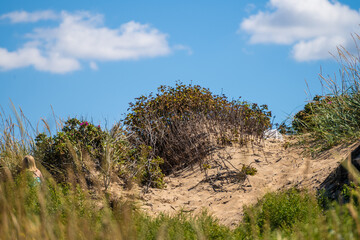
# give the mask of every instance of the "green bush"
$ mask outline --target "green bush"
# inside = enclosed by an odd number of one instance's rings
[[[316,113],[318,108],[325,104],[329,103],[331,101],[330,97],[327,97],[316,95],[310,102],[305,105],[303,110],[299,111],[294,117],[292,122],[292,126],[294,130],[298,133],[305,133],[309,131],[314,127],[314,121],[313,117]]]
[[[96,126],[86,121],[81,121],[75,118],[65,121],[63,129],[54,136],[48,136],[45,134],[39,134],[35,140],[35,155],[36,159],[40,159],[45,168],[60,182],[73,181],[78,182],[82,179],[85,179],[86,184],[94,185],[99,179],[94,178],[94,171],[101,172],[101,178],[106,190],[110,183],[112,175],[116,175],[122,178],[127,182],[137,181],[140,183],[155,187],[164,187],[163,174],[158,166],[164,162],[161,158],[150,156],[151,148],[143,145],[134,146],[127,141],[126,133],[117,124],[109,131],[103,131],[100,126]]]
[[[316,218],[321,212],[316,199],[309,194],[295,189],[288,190],[275,193],[267,193],[258,203],[251,207],[245,207],[244,210],[243,228],[246,233],[251,235],[254,234],[261,234],[268,229],[272,231],[276,229],[291,230],[296,223],[307,223]]]
[[[59,180],[64,181],[68,175],[69,171],[73,172],[77,175],[84,171],[88,171],[89,170],[82,161],[83,161],[86,155],[89,159],[95,163],[95,167],[100,168],[103,158],[105,150],[106,139],[108,138],[108,133],[102,130],[100,126],[96,126],[86,121],[81,121],[75,118],[72,118],[65,122],[62,130],[53,136],[47,136],[46,134],[42,133],[37,136],[35,140],[36,147],[35,148],[35,157],[42,160],[41,161],[44,167]]]
[[[269,128],[271,112],[267,111],[267,106],[263,105],[259,107],[257,104],[251,104],[239,100],[229,101],[226,96],[212,94],[209,89],[204,88],[197,85],[186,85],[178,82],[175,87],[165,86],[159,86],[157,95],[151,94],[148,96],[142,96],[136,99],[135,103],[131,103],[129,108],[130,112],[124,121],[129,131],[133,137],[131,140],[136,145],[142,145],[151,146],[153,150],[153,157],[160,156],[165,162],[160,166],[165,173],[196,163],[203,165],[203,161],[210,152],[220,145],[236,143],[245,144],[250,138],[256,140],[261,138],[265,129]]]

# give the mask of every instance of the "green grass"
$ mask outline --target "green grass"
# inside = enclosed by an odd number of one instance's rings
[[[1,239],[162,239],[358,239],[360,228],[359,219],[360,209],[356,201],[360,196],[357,189],[351,192],[349,203],[342,205],[335,202],[326,210],[321,208],[314,195],[307,192],[292,189],[275,193],[268,193],[256,204],[245,209],[243,221],[234,229],[222,225],[213,217],[205,211],[197,216],[186,213],[179,213],[173,216],[162,214],[156,217],[151,217],[140,211],[134,203],[112,200],[104,194],[95,196],[77,186],[65,185],[60,185],[49,179],[41,184],[35,184],[29,176],[19,175],[14,181],[9,180],[0,184],[0,225]]]
[[[134,204],[116,200],[108,200],[104,194],[101,198],[94,196],[83,190],[78,186],[60,185],[49,179],[41,184],[35,184],[30,176],[20,175],[13,181],[9,180],[0,184],[0,225],[1,239],[19,239],[23,238],[30,239],[227,239],[231,239],[232,231],[226,227],[221,225],[205,212],[198,216],[192,216],[188,214],[182,214],[172,217],[163,215],[153,218],[146,215],[137,209]]]
[[[306,105],[303,110],[297,113],[294,117],[292,124],[293,130],[298,133],[308,133],[316,141],[315,150],[322,150],[327,149],[344,142],[348,143],[353,142],[358,140],[360,136],[360,72],[359,64],[360,60],[359,54],[352,54],[342,47],[339,47],[337,57],[340,68],[340,75],[338,78],[324,77],[321,73],[320,78],[324,90],[321,96],[316,96],[312,99]],[[357,48],[360,39],[360,36],[355,34],[354,39]],[[358,48],[358,53],[360,52]]]
[[[325,97],[318,101],[312,102],[311,105],[308,105],[311,111],[307,117],[307,121],[303,121],[296,119],[297,124],[302,124],[302,128],[303,132],[309,133],[316,141],[317,146],[323,149],[327,149],[340,143],[356,141],[360,136],[360,92],[353,92],[349,93],[344,93],[336,95],[331,95],[331,97]]]

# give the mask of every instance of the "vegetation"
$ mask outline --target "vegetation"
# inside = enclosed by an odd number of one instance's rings
[[[291,231],[295,226],[297,224],[304,222],[310,222],[318,216],[321,215],[321,211],[315,198],[311,195],[305,192],[301,192],[295,189],[291,189],[286,191],[275,193],[267,193],[256,205],[245,208],[244,215],[244,226],[247,232],[252,235],[252,231],[258,234],[263,234],[266,228],[272,231],[276,229],[287,230]]]
[[[337,58],[339,62],[341,70],[340,81],[320,75],[322,83],[326,90],[325,94],[321,96],[317,96],[310,102],[306,105],[304,109],[295,115],[292,125],[295,130],[299,133],[309,133],[316,142],[320,149],[326,149],[340,143],[353,141],[359,138],[360,134],[360,93],[359,62],[360,60],[359,55],[354,55],[343,48],[339,46]],[[360,36],[356,35],[354,40],[359,42]]]
[[[292,124],[293,129],[298,133],[304,133],[311,132],[311,129],[315,127],[313,116],[318,110],[319,109],[323,106],[327,107],[326,103],[327,104],[332,104],[332,102],[329,96],[325,98],[325,97],[317,95],[310,102],[305,105],[303,110],[299,111],[294,117]]]
[[[150,146],[152,150],[152,157],[158,156],[164,159],[164,163],[159,167],[166,173],[197,163],[201,166],[206,165],[206,159],[213,150],[220,146],[235,143],[244,144],[251,139],[256,140],[262,139],[265,130],[270,127],[270,120],[271,114],[266,105],[259,106],[256,104],[251,104],[244,101],[237,100],[229,101],[226,96],[212,94],[209,89],[203,88],[197,85],[186,85],[178,82],[175,87],[167,86],[159,86],[157,95],[151,94],[148,96],[142,96],[136,99],[135,103],[131,103],[129,108],[130,112],[125,119],[125,123],[128,129],[132,134],[131,142],[138,146],[143,145]]]
[[[243,165],[242,170],[240,170],[246,174],[246,175],[250,175],[252,176],[256,174],[257,173],[257,169],[255,167]]]
[[[20,170],[20,165],[22,157],[27,154],[33,154],[57,182],[70,182],[79,184],[86,188],[101,185],[107,189],[113,177],[121,178],[129,187],[133,181],[153,187],[164,187],[163,175],[198,162],[201,167],[210,166],[208,159],[213,150],[222,146],[235,143],[243,145],[250,140],[260,140],[265,129],[269,128],[271,114],[267,109],[266,105],[260,106],[242,101],[230,101],[223,95],[214,95],[207,89],[198,86],[186,85],[178,83],[175,87],[161,86],[157,95],[148,97],[142,96],[130,105],[130,112],[124,121],[125,129],[118,123],[108,131],[87,121],[73,118],[63,122],[57,122],[57,131],[53,136],[47,123],[42,121],[48,133],[39,133],[33,129],[23,114],[19,115],[14,107],[16,122],[4,115],[1,116],[3,133],[2,139],[1,164],[15,176]],[[257,171],[249,171],[252,175]]]
[[[40,134],[33,143],[30,134],[25,132],[21,133],[21,129],[28,129],[19,116],[19,130],[15,131],[16,126],[9,117],[5,122],[0,143],[1,154],[0,209],[0,231],[3,239],[39,238],[44,239],[277,239],[281,238],[294,239],[331,239],[335,238],[352,239],[360,238],[360,226],[358,220],[360,209],[358,202],[360,195],[358,188],[344,187],[343,194],[348,200],[346,204],[341,205],[335,202],[323,209],[314,196],[310,193],[293,189],[287,191],[267,194],[254,206],[249,206],[244,209],[244,218],[234,230],[222,225],[205,211],[197,216],[181,212],[176,216],[161,215],[152,218],[140,211],[134,203],[119,199],[115,199],[106,192],[95,192],[82,184],[88,182],[86,174],[79,174],[92,170],[89,164],[80,162],[86,154],[101,174],[106,175],[104,162],[108,158],[114,159],[113,172],[120,176],[132,173],[136,170],[143,178],[147,170],[141,163],[148,163],[150,147],[146,146],[136,148],[128,141],[125,133],[117,125],[110,131],[105,131],[88,122],[70,118],[58,133],[51,137]],[[37,153],[38,165],[45,176],[46,181],[40,184],[25,173],[20,173],[19,165],[23,156],[33,152]],[[50,161],[51,156],[58,157],[76,168],[63,174],[64,178],[58,178],[58,171],[52,172]],[[255,174],[257,170],[253,167],[244,165],[242,170],[249,174]],[[72,178],[68,172],[80,171],[76,178]],[[53,166],[62,166],[63,162],[55,160]]]
[[[151,186],[158,187],[164,186],[162,181],[163,175],[159,167],[163,161],[160,157],[150,158],[149,155],[151,148],[143,145],[139,146],[132,146],[127,140],[127,134],[119,125],[115,125],[110,131],[103,131],[100,126],[95,126],[87,121],[81,121],[75,118],[72,118],[65,122],[62,130],[53,136],[48,136],[44,133],[38,134],[35,140],[35,144],[34,153],[37,159],[41,159],[42,164],[52,175],[59,182],[68,182],[71,178],[72,182],[80,183],[81,178],[85,180],[82,184],[89,185],[99,185],[96,171],[101,172],[100,177],[103,181],[104,187],[107,188],[111,180],[113,174],[129,182],[136,180],[141,183],[147,183]]]
[[[225,227],[205,211],[198,215],[181,212],[174,216],[162,214],[152,218],[137,208],[136,203],[114,198],[107,190],[112,180],[117,179],[129,188],[134,180],[149,187],[164,187],[163,177],[172,171],[197,164],[205,170],[212,167],[209,161],[212,152],[227,145],[237,144],[243,147],[247,142],[260,141],[263,137],[264,131],[270,127],[271,114],[266,105],[261,106],[238,100],[229,100],[223,95],[215,95],[205,88],[177,83],[175,87],[161,86],[157,94],[139,97],[129,107],[130,112],[123,122],[124,126],[117,124],[108,131],[87,121],[74,118],[60,124],[56,133],[52,135],[45,121],[48,133],[39,133],[33,129],[22,113],[18,114],[15,108],[16,123],[2,113],[0,125],[0,239],[356,239],[360,238],[359,205],[360,193],[359,182],[343,186],[342,201],[336,202],[303,190],[291,189],[267,194],[254,205],[245,207],[243,220],[234,228]],[[343,75],[340,89],[334,80],[322,78],[331,92],[322,96],[317,96],[294,117],[292,128],[299,134],[310,134],[323,149],[343,141],[351,141],[359,137],[360,102],[358,58],[339,48],[339,55]],[[34,154],[46,180],[40,183],[21,169],[21,161],[26,154]],[[242,165],[241,174],[254,175],[258,170],[250,165]]]
[[[76,164],[75,161],[84,159],[83,155],[88,153],[89,159],[94,160],[95,167],[100,168],[103,158],[106,146],[107,133],[101,130],[100,126],[96,127],[92,124],[86,121],[80,121],[76,118],[72,118],[65,122],[64,128],[54,136],[48,136],[44,133],[38,134],[35,140],[36,147],[35,150],[35,157],[38,159],[42,159],[42,163],[52,175],[56,176],[56,178],[61,179],[65,182],[66,176],[69,171],[77,173],[90,170],[82,163],[82,169],[77,169],[75,168],[81,164]]]
[[[244,214],[244,219],[234,230],[222,225],[210,215],[205,212],[198,215],[193,215],[186,213],[170,216],[162,214],[156,217],[151,217],[141,212],[134,204],[121,200],[109,198],[107,194],[95,196],[77,186],[70,184],[58,184],[50,178],[41,184],[34,184],[33,179],[25,175],[19,175],[13,179],[9,178],[0,183],[0,231],[3,239],[123,239],[286,239],[358,239],[360,235],[358,220],[360,208],[356,201],[360,196],[357,190],[351,191],[349,204],[341,205],[335,203],[327,210],[321,209],[314,196],[309,193],[293,189],[283,192],[266,194],[256,205],[247,207]]]

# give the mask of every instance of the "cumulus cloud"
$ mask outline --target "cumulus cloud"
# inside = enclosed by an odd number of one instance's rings
[[[113,29],[104,26],[102,15],[85,12],[69,13],[64,11],[59,15],[60,19],[59,26],[52,28],[36,28],[31,33],[26,35],[28,42],[21,48],[11,52],[4,48],[0,48],[0,68],[7,70],[29,66],[33,66],[36,70],[49,71],[55,73],[64,73],[73,71],[81,68],[81,61],[90,61],[89,65],[93,69],[98,69],[94,61],[106,61],[133,60],[168,55],[171,51],[167,39],[167,35],[154,28],[147,24],[143,24],[132,21],[122,24],[119,28]]]
[[[76,70],[80,68],[80,64],[79,61],[73,58],[64,56],[61,54],[54,52],[50,52],[45,55],[38,49],[33,47],[25,47],[13,52],[10,52],[6,49],[0,47],[0,67],[4,70],[8,70],[30,66],[32,66],[36,69],[42,71],[49,71],[55,73],[64,73]]]
[[[360,13],[337,1],[319,0],[271,0],[268,4],[269,11],[260,11],[256,14],[245,19],[241,22],[239,32],[246,31],[250,36],[250,43],[254,44],[267,43],[293,45],[292,52],[292,56],[298,61],[304,61],[324,59],[331,57],[329,52],[336,53],[336,46],[341,45],[347,48],[353,44],[350,34],[357,31],[360,23]]]
[[[45,11],[38,11],[30,13],[25,11],[16,11],[1,15],[0,19],[9,19],[12,23],[31,22],[36,22],[42,20],[54,20],[58,19],[58,15],[52,11],[51,10],[47,10]]]

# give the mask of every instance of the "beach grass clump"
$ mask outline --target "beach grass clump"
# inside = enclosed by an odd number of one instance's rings
[[[7,177],[4,175],[12,174],[16,174],[20,172],[21,168],[21,164],[23,157],[31,152],[34,145],[34,141],[32,131],[32,127],[23,113],[20,108],[20,114],[17,110],[14,105],[12,105],[15,117],[15,119],[9,115],[7,115],[4,111],[0,111],[0,169],[3,169],[0,172],[0,177]]]
[[[319,97],[312,102],[307,104],[305,108],[310,110],[305,114],[306,109],[300,112],[295,116],[293,124],[298,133],[309,133],[316,141],[319,147],[323,149],[327,149],[340,143],[349,142],[353,141],[359,138],[360,136],[360,93],[349,93],[336,96],[329,96]]]
[[[160,166],[164,173],[168,173],[174,170],[182,168],[200,162],[200,166],[204,165],[205,158],[217,147],[236,143],[244,144],[250,140],[261,140],[265,130],[270,127],[270,118],[271,114],[266,105],[260,106],[243,101],[237,100],[230,101],[225,95],[219,95],[213,94],[210,90],[197,85],[177,83],[175,87],[167,86],[160,86],[156,94],[151,93],[147,96],[139,96],[134,103],[130,103],[130,112],[126,117],[124,122],[128,130],[132,136],[131,141],[136,145],[145,145],[151,147],[153,157],[160,156],[165,162]]]
[[[342,47],[338,47],[338,53],[337,57],[340,67],[340,80],[334,79],[330,77],[325,77],[320,74],[321,82],[324,88],[324,94],[315,97],[306,105],[304,109],[296,114],[292,123],[294,130],[298,133],[309,133],[316,141],[320,149],[326,149],[343,142],[352,142],[360,137],[360,80],[359,55],[354,55]],[[356,35],[354,38],[356,42],[360,40],[360,36]],[[360,53],[359,48],[357,53]]]

